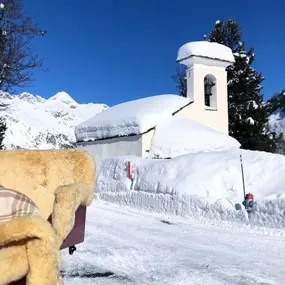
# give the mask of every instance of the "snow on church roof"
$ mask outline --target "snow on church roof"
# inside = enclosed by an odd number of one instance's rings
[[[205,41],[197,41],[195,42],[191,42],[187,43],[180,47],[178,51],[177,61],[180,61],[184,59],[188,58],[192,56],[196,56],[205,57],[213,59],[217,59],[230,62],[235,62],[234,57],[230,48],[224,45],[218,43]]]
[[[104,139],[114,137],[140,134],[145,132],[154,127],[161,122],[164,122],[172,117],[172,114],[185,106],[191,102],[191,100],[178,95],[168,94],[160,95],[148,97],[127,102],[116,105],[105,110],[86,121],[78,125],[75,129],[75,133],[77,141],[92,141],[100,139]]]

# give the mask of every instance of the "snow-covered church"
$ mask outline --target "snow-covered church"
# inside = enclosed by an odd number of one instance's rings
[[[221,44],[204,41],[185,43],[178,51],[177,62],[186,66],[187,90],[187,98],[173,94],[166,94],[148,97],[119,104],[109,108],[77,126],[75,132],[78,147],[87,150],[98,160],[114,156],[127,155],[155,158],[171,158],[179,155],[201,151],[214,151],[232,148],[237,148],[241,145],[233,138],[228,135],[228,118],[227,73],[226,68],[234,63],[234,59],[231,49]]]

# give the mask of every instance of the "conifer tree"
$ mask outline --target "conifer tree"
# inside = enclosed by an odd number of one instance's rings
[[[283,90],[273,95],[268,101],[270,109],[270,113],[272,113],[278,110],[285,112],[285,89],[283,89]]]

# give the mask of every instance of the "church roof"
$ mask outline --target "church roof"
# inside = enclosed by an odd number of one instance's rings
[[[178,95],[170,94],[163,94],[139,99],[119,104],[109,108],[77,126],[75,130],[75,133],[77,141],[92,141],[122,136],[138,135],[146,132],[154,127],[161,122],[164,122],[173,116],[172,115],[192,102],[190,99]]]

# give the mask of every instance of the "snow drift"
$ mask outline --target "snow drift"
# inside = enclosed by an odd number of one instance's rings
[[[285,226],[285,214],[284,210],[285,204],[285,156],[256,151],[236,150],[228,150],[226,151],[191,154],[180,156],[170,160],[158,160],[144,159],[132,156],[119,157],[103,160],[98,167],[96,192],[98,193],[98,197],[108,201],[120,203],[157,212],[167,212],[184,216],[203,216],[221,219],[245,219],[245,216],[235,210],[235,203],[243,202],[243,189],[241,173],[240,154],[242,154],[244,166],[246,192],[252,192],[258,202],[258,211],[252,221],[259,224],[276,227]],[[127,161],[131,161],[133,181],[127,177]]]
[[[168,158],[190,153],[219,151],[235,148],[235,149],[240,147],[240,143],[234,138],[210,128],[200,123],[187,119],[173,117],[163,123],[156,126],[154,135],[151,144],[150,153],[150,157]]]

